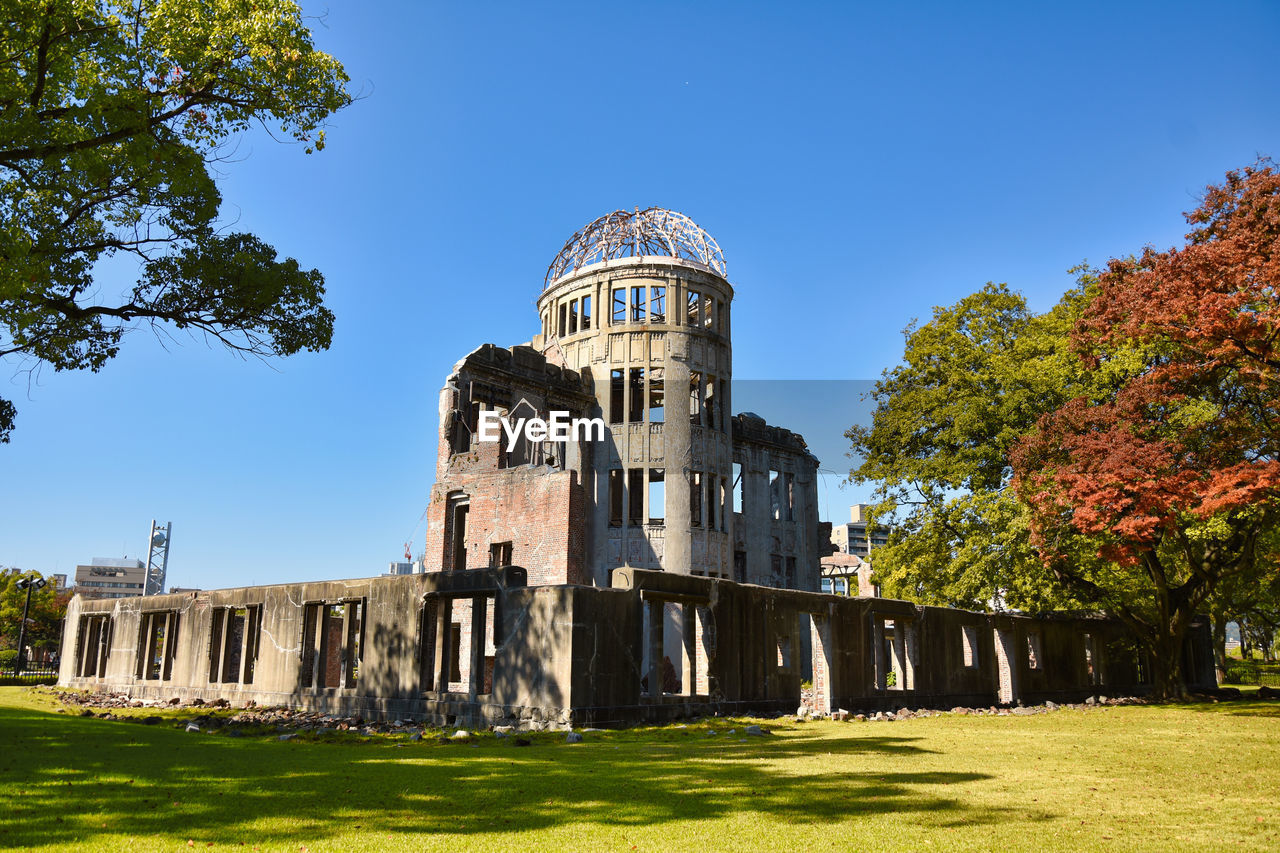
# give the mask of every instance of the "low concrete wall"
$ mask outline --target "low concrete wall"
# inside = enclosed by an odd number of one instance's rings
[[[105,601],[74,598],[67,611],[60,685],[119,692],[141,699],[225,699],[234,704],[279,705],[370,718],[398,717],[472,726],[521,721],[554,724],[618,725],[712,713],[794,711],[800,702],[802,673],[812,672],[815,710],[871,710],[1078,701],[1092,694],[1141,695],[1149,689],[1149,675],[1128,632],[1117,621],[1093,618],[998,615],[740,584],[725,580],[656,571],[616,569],[609,589],[570,585],[527,587],[524,569],[506,568],[235,589]],[[1183,657],[1192,686],[1214,686],[1208,625],[1196,624]]]

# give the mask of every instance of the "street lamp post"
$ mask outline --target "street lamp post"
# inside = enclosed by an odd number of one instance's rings
[[[47,583],[43,578],[27,576],[17,581],[17,588],[26,590],[26,594],[22,619],[20,625],[18,641],[18,653],[15,663],[15,677],[20,676],[25,666],[25,634],[30,603],[32,592],[43,588]]]

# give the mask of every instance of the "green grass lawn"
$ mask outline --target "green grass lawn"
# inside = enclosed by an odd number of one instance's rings
[[[587,735],[583,744],[565,744],[563,734],[540,734],[528,748],[482,733],[472,744],[342,735],[279,741],[274,734],[240,737],[182,731],[174,721],[198,712],[165,712],[166,722],[152,726],[55,713],[49,695],[11,686],[0,690],[0,847],[41,849],[162,850],[224,848],[306,851],[451,849],[646,850],[1081,849],[1280,849],[1280,703],[1252,702],[1156,707],[1114,707],[1029,716],[932,718],[880,723],[764,722],[774,735],[741,740],[741,720]]]

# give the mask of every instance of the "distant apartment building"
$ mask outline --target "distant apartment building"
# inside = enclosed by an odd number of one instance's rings
[[[138,596],[143,594],[146,577],[146,567],[144,562],[138,559],[120,558],[93,558],[89,565],[77,565],[75,575],[76,591],[88,597],[101,598],[120,598]]]
[[[398,561],[389,563],[389,570],[382,576],[395,576],[425,573],[426,569],[424,557],[419,559],[411,561]]]
[[[857,504],[850,507],[850,523],[833,525],[832,542],[836,545],[838,553],[847,554],[864,558],[869,557],[872,549],[887,545],[889,529],[877,526],[872,530],[867,515],[869,506],[865,504]]]

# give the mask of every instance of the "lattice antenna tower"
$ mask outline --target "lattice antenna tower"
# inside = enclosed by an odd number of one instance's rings
[[[166,577],[172,523],[168,522],[162,527],[153,518],[149,539],[149,554],[146,571],[146,577],[144,595],[157,595],[163,593]]]

